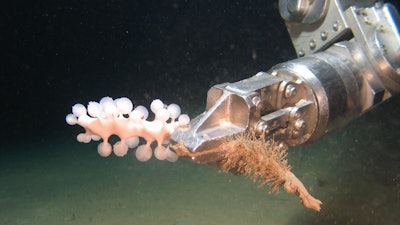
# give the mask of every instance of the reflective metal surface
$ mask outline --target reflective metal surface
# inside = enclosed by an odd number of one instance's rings
[[[271,138],[287,145],[294,146],[312,142],[332,130],[343,126],[381,102],[400,92],[400,41],[398,29],[399,17],[398,12],[389,4],[374,4],[373,0],[355,3],[346,1],[319,1],[319,9],[307,4],[318,4],[305,1],[280,1],[280,8],[298,55],[303,57],[276,65],[266,73],[261,72],[247,79],[233,83],[217,84],[208,91],[206,111],[191,121],[189,129],[176,131],[172,136],[172,144],[180,143],[179,149],[196,162],[217,165],[220,158],[218,148],[235,135],[245,132],[251,132],[266,138]],[[303,21],[314,13],[316,19]],[[289,16],[282,12],[282,8],[290,12]],[[344,37],[349,39],[336,42]]]

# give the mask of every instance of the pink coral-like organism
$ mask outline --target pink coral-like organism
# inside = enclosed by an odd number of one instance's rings
[[[98,145],[98,152],[101,156],[106,157],[110,155],[112,151],[118,156],[123,156],[127,154],[128,148],[134,148],[138,146],[140,136],[147,142],[138,147],[135,154],[139,161],[146,161],[150,159],[152,155],[151,143],[156,141],[157,145],[154,151],[155,157],[160,160],[166,159],[172,162],[176,161],[178,157],[174,152],[162,145],[164,142],[168,141],[173,131],[179,127],[186,127],[191,119],[185,114],[181,114],[181,110],[179,106],[175,104],[166,105],[159,99],[153,100],[150,107],[155,116],[154,120],[150,121],[146,120],[149,114],[145,106],[138,106],[133,109],[133,104],[128,98],[124,97],[113,100],[111,97],[104,97],[98,102],[89,102],[87,108],[81,104],[75,104],[72,108],[72,114],[66,115],[66,122],[71,125],[77,124],[83,127],[87,132],[77,135],[77,141],[87,143],[93,140],[97,141],[103,138],[103,142]],[[115,133],[121,140],[117,142],[112,146],[108,141],[109,137]]]

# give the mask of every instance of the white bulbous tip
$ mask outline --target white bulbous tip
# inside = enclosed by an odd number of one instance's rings
[[[104,104],[110,103],[114,103],[114,101],[111,97],[105,96],[107,97],[103,97],[100,101],[99,103],[103,105]]]
[[[140,161],[143,162],[147,161],[151,158],[152,154],[152,148],[151,150],[150,146],[144,145],[140,145],[137,149],[135,153],[136,158]]]
[[[81,104],[75,104],[72,108],[72,113],[77,117],[79,117],[83,115],[86,115],[87,111],[85,106]]]
[[[134,148],[138,146],[139,142],[139,138],[137,137],[131,137],[127,139],[125,140],[127,141],[125,141],[128,147],[130,148]]]
[[[189,124],[190,120],[190,118],[187,114],[183,114],[179,116],[178,121],[181,126],[184,125],[185,125]]]
[[[170,117],[170,114],[168,110],[164,108],[159,109],[158,111],[156,111],[155,115],[155,119],[163,122],[167,121]]]
[[[163,102],[159,99],[154,99],[156,100],[153,100],[150,106],[151,111],[155,114],[156,114],[156,113],[159,109],[164,108],[164,106]]]
[[[140,105],[141,106],[137,106],[129,115],[130,118],[135,119],[145,119],[143,120],[147,119],[148,115],[149,115],[148,111],[145,107]]]
[[[129,118],[133,119],[134,120],[141,120],[143,118],[143,114],[139,111],[138,110],[134,110],[129,114]]]
[[[91,140],[91,136],[84,133],[81,133],[77,135],[77,141],[80,142],[85,143],[89,143]]]
[[[100,136],[96,135],[91,135],[91,139],[94,141],[98,141],[102,138]]]
[[[103,157],[107,157],[111,154],[112,150],[112,146],[107,142],[103,142],[98,145],[98,151],[99,155]]]
[[[167,157],[167,152],[165,147],[163,146],[157,146],[154,151],[154,153],[155,157],[159,160],[165,160]]]
[[[128,150],[128,146],[123,142],[119,141],[115,143],[113,147],[114,154],[119,157],[121,157],[127,154]]]
[[[172,120],[174,120],[180,116],[181,112],[180,106],[176,104],[170,104],[167,108],[168,111]]]
[[[166,151],[167,153],[166,160],[168,160],[170,162],[176,162],[178,160],[179,156],[168,147],[167,147]]]
[[[83,125],[87,124],[96,119],[94,119],[85,114],[86,115],[83,115],[79,117],[78,118],[78,122],[79,122]]]
[[[72,114],[68,114],[65,119],[66,119],[67,124],[71,125],[75,125],[78,121],[77,117],[76,116]]]
[[[114,115],[114,116],[118,114],[117,112],[117,108],[115,103],[112,98],[108,97],[103,97],[100,101],[100,103],[104,111],[106,116],[109,116]]]
[[[146,107],[141,105],[138,106],[134,109],[142,113],[143,117],[142,119],[147,119],[149,115],[149,113]]]
[[[133,107],[133,104],[131,100],[126,97],[122,97],[120,98],[119,98],[114,101],[116,105],[118,112],[118,113],[123,114],[128,114],[132,111]]]
[[[97,102],[92,101],[90,102],[89,103],[87,109],[88,110],[88,114],[93,117],[96,118],[101,117],[103,113],[104,113],[103,108],[101,104]]]
[[[115,105],[108,104],[104,106],[104,111],[107,116],[111,116],[112,115],[114,116],[118,114],[117,111],[117,109]]]

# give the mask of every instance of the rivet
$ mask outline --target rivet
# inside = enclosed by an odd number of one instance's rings
[[[313,50],[316,48],[316,44],[315,40],[310,40],[309,45],[310,49]]]
[[[340,26],[338,22],[334,22],[332,26],[332,27],[334,31],[338,31],[340,28]]]
[[[325,41],[328,37],[328,33],[326,31],[322,31],[320,34],[321,40]]]
[[[298,56],[301,57],[305,56],[305,52],[301,49],[298,51]]]

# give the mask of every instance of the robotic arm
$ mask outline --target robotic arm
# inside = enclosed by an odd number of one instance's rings
[[[213,165],[225,171],[250,176],[261,185],[269,183],[273,191],[282,185],[287,192],[297,194],[304,206],[319,211],[321,202],[310,195],[299,179],[291,172],[286,159],[287,147],[313,142],[328,132],[344,125],[381,102],[400,92],[400,39],[398,26],[400,19],[397,11],[392,5],[374,1],[328,0],[279,0],[280,14],[284,20],[299,58],[276,65],[266,72],[260,72],[250,78],[233,83],[217,84],[208,91],[206,108],[204,112],[189,122],[189,116],[180,114],[180,107],[175,104],[165,105],[159,100],[154,100],[150,107],[155,116],[152,121],[146,120],[148,112],[144,106],[138,106],[134,109],[131,101],[125,97],[114,100],[107,96],[99,102],[90,102],[87,107],[77,104],[72,107],[72,114],[67,115],[66,122],[71,125],[77,124],[85,128],[85,132],[77,136],[78,141],[87,143],[93,140],[103,140],[98,147],[98,153],[105,158],[113,152],[118,156],[125,156],[129,148],[135,148],[139,143],[139,137],[145,138],[146,143],[137,147],[135,154],[139,161],[148,161],[153,155],[151,144],[157,142],[154,152],[155,157],[160,160],[177,161],[177,155],[184,156],[197,163]],[[121,139],[112,146],[108,140],[111,135],[116,135]],[[169,148],[163,143],[170,140]]]
[[[400,89],[400,39],[398,26],[400,19],[398,12],[392,4],[372,1],[355,1],[333,0],[318,1],[300,0],[295,1],[279,0],[280,14],[284,20],[299,58],[276,65],[266,72],[260,72],[250,78],[233,83],[226,83],[215,85],[208,92],[205,112],[193,119],[186,130],[179,129],[172,134],[171,142],[176,144],[181,143],[178,150],[195,162],[221,167],[221,155],[218,150],[222,144],[234,136],[244,132],[251,132],[259,136],[268,137],[279,143],[280,149],[313,142],[330,131],[346,124],[381,102],[399,93]]]

